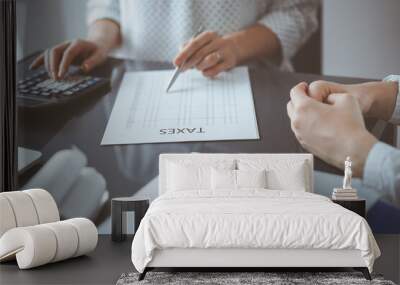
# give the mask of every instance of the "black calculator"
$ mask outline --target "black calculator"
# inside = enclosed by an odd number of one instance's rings
[[[26,76],[18,81],[17,86],[17,102],[18,106],[27,107],[38,107],[53,104],[64,103],[86,95],[99,93],[104,94],[110,90],[110,80],[106,78],[102,78],[79,74],[78,72],[70,73],[62,80],[54,80],[50,78],[46,70],[42,69],[31,72]]]

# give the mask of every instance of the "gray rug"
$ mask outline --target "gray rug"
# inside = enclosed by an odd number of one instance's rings
[[[349,285],[367,284],[386,285],[396,285],[392,281],[384,280],[382,276],[378,275],[372,275],[373,281],[366,280],[361,273],[357,272],[275,272],[186,272],[148,272],[144,280],[138,281],[138,273],[134,273],[122,274],[116,285],[140,285],[153,284],[162,285],[166,284],[177,285],[195,284],[232,285],[262,284],[273,285],[281,284],[288,285],[306,284]]]

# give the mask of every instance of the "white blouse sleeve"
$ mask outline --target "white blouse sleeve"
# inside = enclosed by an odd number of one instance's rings
[[[280,41],[282,49],[282,55],[284,60],[290,60],[295,55],[297,51],[308,39],[317,28],[318,24],[317,13],[319,5],[319,0],[274,0],[270,7],[266,10],[266,15],[260,19],[259,23],[263,24],[272,30],[276,34]]]
[[[118,23],[120,22],[120,1],[118,0],[89,0],[87,4],[87,20],[88,24],[90,24],[97,20],[102,19],[110,19]]]

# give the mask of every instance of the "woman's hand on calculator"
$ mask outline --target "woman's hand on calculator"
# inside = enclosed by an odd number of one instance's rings
[[[70,65],[73,64],[78,64],[84,72],[88,72],[101,63],[107,58],[108,50],[93,42],[85,40],[75,40],[60,44],[44,51],[41,55],[36,58],[31,65],[31,68],[36,68],[42,65],[45,67],[48,72],[50,77],[54,79],[62,79],[66,74]]]
[[[89,35],[87,40],[79,39],[62,43],[54,47],[48,49],[35,59],[31,65],[32,70],[42,65],[46,68],[51,78],[56,79],[62,79],[67,74],[69,66],[72,64],[78,64],[84,72],[88,72],[105,61],[110,50],[120,44],[121,38],[119,24],[111,20],[96,20],[89,28]]]

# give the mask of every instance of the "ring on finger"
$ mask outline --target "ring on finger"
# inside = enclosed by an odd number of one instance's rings
[[[49,75],[51,74],[50,65],[50,50],[48,49],[46,49],[44,53],[44,59],[45,67],[49,74]]]
[[[216,51],[215,54],[217,59],[217,63],[221,63],[223,61],[223,57],[220,51]]]

